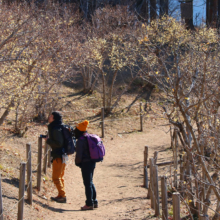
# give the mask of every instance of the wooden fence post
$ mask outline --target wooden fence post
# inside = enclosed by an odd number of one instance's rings
[[[168,218],[168,213],[167,198],[167,180],[166,176],[162,176],[161,179],[161,185],[162,201],[162,218],[163,220],[167,220]]]
[[[31,158],[32,160],[31,155],[31,146],[30,144],[26,144],[26,150],[27,166],[27,197],[30,205],[32,205],[32,162]]]
[[[101,110],[101,124],[102,126],[101,125],[102,131],[102,138],[104,138],[104,107],[102,107]]]
[[[172,127],[170,125],[170,130],[171,144],[171,148],[173,151],[173,140]]]
[[[46,142],[45,140],[44,154],[43,169],[44,174],[46,175],[47,169],[47,162],[48,152],[48,148],[49,148],[47,143]]]
[[[172,189],[173,187],[173,183],[172,178],[173,180],[172,175],[172,166],[170,164],[170,184]]]
[[[180,162],[180,180],[179,184],[180,190],[181,193],[180,193],[182,197],[184,194],[183,190],[184,182],[184,173],[185,171],[183,163],[183,157],[181,157]]]
[[[3,220],[3,207],[2,194],[1,181],[1,173],[0,176],[0,220]]]
[[[48,168],[51,168],[51,149],[49,145],[48,148],[49,146],[48,153]]]
[[[155,151],[154,154],[154,158],[153,156],[154,160],[154,164],[156,165],[158,157],[158,151]]]
[[[143,113],[142,106],[142,102],[140,102],[140,130],[142,133],[143,129]]]
[[[178,183],[176,182],[178,181],[177,179],[178,163],[178,144],[177,129],[175,129],[174,132],[174,139],[175,143],[174,150],[173,155],[174,153],[174,186],[177,190]]]
[[[172,196],[173,204],[173,219],[176,220],[180,220],[180,194],[178,192],[174,192]]]
[[[24,204],[24,200],[25,184],[25,177],[26,163],[22,162],[20,168],[20,172],[19,189],[19,196],[18,201],[19,199],[18,206],[18,220],[23,220],[23,214]]]
[[[144,157],[144,185],[143,183],[144,187],[148,188],[148,172],[147,168],[148,154],[148,146],[145,146]]]
[[[38,139],[38,159],[37,174],[37,188],[39,192],[41,188],[41,177],[42,161],[42,139],[40,136]]]
[[[155,209],[155,201],[154,203],[155,199],[154,188],[153,177],[153,173],[154,159],[152,158],[150,158],[150,185],[149,190],[150,192],[151,206],[152,209]]]
[[[159,196],[158,181],[158,168],[155,164],[153,167],[153,177],[154,189],[155,201],[154,199],[155,205],[155,216],[159,216],[160,214],[160,208],[159,210],[160,205]]]

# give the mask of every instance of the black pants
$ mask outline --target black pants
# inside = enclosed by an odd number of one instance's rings
[[[93,206],[93,205],[98,203],[96,199],[96,191],[95,187],[93,183],[93,175],[96,164],[95,162],[84,162],[83,164],[82,162],[81,173],[82,171],[82,176],[85,188],[86,201],[86,205],[89,206]]]

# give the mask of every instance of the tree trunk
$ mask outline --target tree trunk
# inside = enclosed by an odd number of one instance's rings
[[[160,0],[160,17],[164,16],[165,14],[168,15],[168,0]]]
[[[206,0],[206,25],[209,26],[210,24],[210,0]]]
[[[218,30],[220,27],[220,0],[218,0],[218,13],[217,26]]]
[[[216,27],[217,23],[217,13],[218,3],[217,1],[219,0],[210,0],[210,23],[211,27]]]
[[[193,17],[193,0],[190,2],[189,0],[189,9],[190,13],[191,13],[189,17],[185,19],[185,21],[187,28],[192,30],[193,28],[194,30]]]
[[[150,21],[154,20],[155,18],[156,20],[157,14],[156,9],[157,11],[156,6],[156,0],[150,0]]]
[[[220,6],[220,0],[207,0],[206,5],[206,20],[207,26],[216,27],[217,25],[217,18],[219,18],[219,10],[220,10],[218,6],[219,4]]]
[[[0,119],[0,125],[2,125],[4,121],[10,112],[10,108],[14,106],[14,101],[12,100],[3,114]]]
[[[112,98],[114,83],[115,82],[117,75],[118,71],[117,69],[114,73],[110,89],[109,94],[109,96],[107,102],[107,112],[110,113],[111,111]]]
[[[144,21],[148,23],[149,16],[148,9],[149,11],[148,5],[148,1],[150,0],[141,0],[137,1],[137,6],[139,10],[140,16],[141,21],[143,18],[144,20]]]

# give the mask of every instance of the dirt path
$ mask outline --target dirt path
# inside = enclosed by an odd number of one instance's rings
[[[147,194],[147,190],[141,186],[143,183],[143,154],[144,146],[148,145],[150,148],[149,156],[151,157],[154,151],[156,150],[160,151],[158,161],[166,161],[170,160],[171,155],[169,151],[165,150],[169,147],[170,141],[169,134],[167,134],[163,131],[156,128],[152,128],[142,133],[139,132],[112,137],[108,137],[104,140],[106,148],[106,156],[103,163],[97,163],[94,176],[94,181],[97,191],[97,196],[99,203],[99,208],[91,211],[80,211],[80,207],[84,205],[85,197],[83,184],[80,169],[74,165],[73,158],[71,158],[65,174],[67,197],[67,204],[61,204],[50,201],[47,203],[48,209],[48,215],[45,219],[52,219],[56,220],[65,219],[80,219],[107,219],[145,219],[152,218],[154,211],[150,209],[149,200],[146,199]],[[167,168],[160,168],[159,172],[165,174]],[[54,187],[54,192],[47,196],[55,196],[56,192]]]

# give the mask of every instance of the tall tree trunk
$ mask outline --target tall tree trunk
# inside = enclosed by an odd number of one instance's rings
[[[157,15],[156,8],[156,0],[150,0],[150,19],[151,21],[155,19],[156,19]]]
[[[206,25],[209,26],[210,24],[210,0],[206,0]]]
[[[146,20],[144,21],[148,23],[149,18],[149,14],[148,9],[149,11],[148,5],[148,1],[150,0],[143,0],[139,1],[140,3],[139,2],[140,8],[140,15],[141,19],[142,19]]]
[[[213,2],[213,14],[212,23],[213,27],[217,27],[217,23],[218,13],[218,0],[212,0]]]
[[[189,1],[187,1],[188,7],[190,8],[188,8],[190,13],[189,18],[188,16],[185,20],[186,25],[188,29],[194,29],[193,20],[193,0]]]
[[[217,28],[220,29],[220,0],[218,0],[218,17],[217,24]]]
[[[160,0],[160,17],[161,17],[166,14],[167,16],[168,14],[168,0]]]
[[[218,0],[207,0],[206,5],[206,18],[207,26],[216,27],[217,25],[217,19],[219,16],[219,10],[220,10],[218,6],[219,4],[220,6],[220,1]]]

